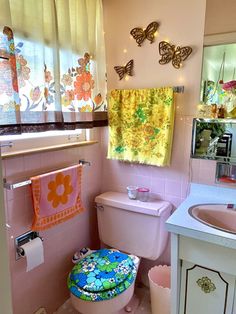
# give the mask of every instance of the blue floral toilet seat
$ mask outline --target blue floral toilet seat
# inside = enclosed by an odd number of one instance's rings
[[[75,265],[68,277],[68,287],[71,293],[82,300],[91,301],[102,301],[112,299],[126,290],[135,280],[137,271],[137,256],[128,255],[119,251],[110,249],[102,249],[93,252],[82,259]]]

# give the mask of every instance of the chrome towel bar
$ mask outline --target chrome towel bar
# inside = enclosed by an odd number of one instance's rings
[[[5,189],[10,190],[11,190],[31,184],[31,180],[29,179],[24,181],[13,183],[9,183],[5,180],[7,179],[3,179],[3,185]],[[79,160],[79,164],[83,165],[84,166],[89,165],[87,166],[91,166],[91,163],[88,161],[83,160]]]
[[[184,86],[174,86],[173,89],[174,92],[177,93],[184,93]]]

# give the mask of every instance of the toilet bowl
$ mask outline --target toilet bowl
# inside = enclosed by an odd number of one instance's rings
[[[165,221],[170,216],[172,208],[171,204],[167,202],[158,200],[151,200],[145,203],[137,200],[130,200],[126,193],[107,192],[95,197],[97,210],[99,237],[101,241],[106,245],[115,249],[102,249],[94,251],[80,260],[73,268],[68,278],[68,286],[71,293],[71,301],[76,310],[80,313],[85,314],[109,314],[116,313],[127,305],[133,295],[136,276],[138,269],[140,257],[155,260],[161,255],[166,246],[168,238],[168,233],[165,227]]]
[[[79,261],[72,270],[68,278],[68,286],[70,290],[72,304],[76,310],[84,314],[108,314],[115,313],[124,307],[125,307],[132,297],[134,289],[134,284],[140,259],[135,256],[126,254],[114,249],[102,249],[100,250],[94,251]]]

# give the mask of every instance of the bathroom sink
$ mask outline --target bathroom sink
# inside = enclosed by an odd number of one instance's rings
[[[231,208],[227,208],[231,206],[224,204],[204,204],[202,205],[198,205],[194,206],[189,209],[189,213],[192,217],[205,224],[211,227],[224,231],[236,234],[236,209],[232,204]]]

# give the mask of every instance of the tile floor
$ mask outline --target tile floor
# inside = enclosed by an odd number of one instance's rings
[[[138,298],[139,302],[134,302],[134,309],[130,312],[128,313],[133,314],[151,314],[150,294],[149,289],[146,287],[142,285],[138,285],[135,289],[135,294]],[[67,300],[58,310],[55,314],[78,314],[78,312],[72,308],[71,303],[70,305],[70,300]],[[123,310],[118,313],[120,314],[129,314],[125,311]]]

